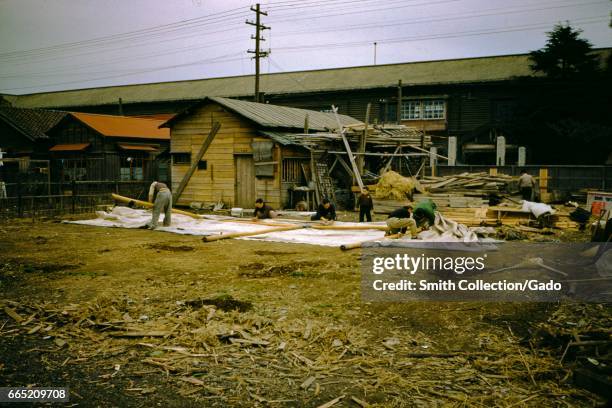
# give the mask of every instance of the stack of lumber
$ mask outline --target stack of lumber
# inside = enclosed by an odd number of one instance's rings
[[[424,199],[431,199],[436,205],[439,208],[449,207],[454,208],[479,208],[485,205],[488,205],[488,199],[484,199],[481,197],[473,197],[460,194],[438,193],[433,193],[431,194],[414,194],[413,197],[415,203]]]
[[[476,208],[439,208],[439,211],[447,218],[470,227],[481,226],[497,226],[497,219],[488,212],[488,207],[486,206]]]
[[[515,226],[522,225],[528,225],[536,221],[536,217],[529,211],[523,211],[520,207],[500,206],[493,206],[488,208],[488,217],[491,218],[497,219],[499,225]],[[580,226],[578,222],[572,221],[569,217],[569,212],[562,208],[555,208],[555,213],[551,217],[552,226],[557,229],[572,230],[578,230]]]
[[[508,188],[510,183],[517,179],[508,175],[499,174],[497,175],[490,175],[484,172],[478,173],[465,173],[456,175],[439,177],[425,177],[421,180],[421,184],[431,193],[444,193],[448,192],[457,193],[466,193],[476,195],[486,195],[497,192],[508,192]]]

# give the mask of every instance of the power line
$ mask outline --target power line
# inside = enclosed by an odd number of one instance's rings
[[[289,52],[302,51],[305,49],[340,48],[368,45],[375,41],[379,44],[384,44],[426,40],[476,36],[528,30],[543,29],[548,28],[557,22],[550,23],[541,23],[529,25],[516,26],[512,28],[505,29],[475,30],[451,33],[446,33],[431,35],[396,38],[374,39],[363,41],[359,41],[340,43],[329,43],[300,46],[276,47],[274,52]],[[591,17],[587,18],[573,20],[573,23],[582,24],[591,24],[604,21],[608,21],[607,17]]]
[[[406,20],[396,20],[379,24],[361,24],[357,26],[352,26],[319,30],[302,30],[286,32],[282,32],[277,36],[288,36],[309,33],[323,33],[344,31],[361,30],[373,28],[383,28],[395,26],[404,26],[412,24],[452,21],[457,20],[493,16],[498,16],[556,9],[588,5],[609,3],[605,0],[603,1],[597,1],[586,3],[576,3],[564,5],[552,5],[548,7],[543,7],[520,9],[517,10],[513,9],[509,10],[506,8],[485,10],[480,13],[471,13],[467,14],[457,13],[447,17],[425,18]]]
[[[239,58],[218,59],[222,57],[218,57],[210,59],[194,61],[189,63],[179,64],[149,69],[138,70],[128,74],[120,74],[100,77],[83,80],[78,80],[62,82],[50,84],[46,84],[24,87],[4,88],[3,91],[40,88],[43,87],[48,87],[78,83],[82,83],[115,78],[138,74],[145,73],[149,73],[163,70],[179,68],[189,66],[201,64],[208,64],[235,61],[241,59]],[[227,56],[243,54],[241,53],[235,53],[233,54],[228,54]]]
[[[133,39],[133,35],[150,35],[166,29],[171,29],[182,28],[191,24],[195,23],[199,24],[203,23],[224,22],[228,17],[232,18],[237,16],[246,15],[246,12],[241,7],[209,15],[180,21],[142,29],[84,40],[66,43],[26,50],[22,50],[0,53],[0,58],[10,57],[15,55],[20,56],[27,55],[31,53],[57,51],[64,48],[71,48],[75,47],[96,45],[108,41],[121,41]],[[243,10],[237,13],[236,10]]]

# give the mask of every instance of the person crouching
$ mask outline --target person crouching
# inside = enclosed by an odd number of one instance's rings
[[[412,206],[408,205],[395,210],[390,213],[386,223],[389,229],[386,235],[401,234],[410,234],[410,238],[415,238],[418,233],[416,221],[412,217]]]
[[[326,197],[318,207],[316,212],[311,218],[312,221],[318,221],[316,220],[327,221],[333,221],[337,219],[335,208]]]
[[[266,204],[262,198],[258,198],[255,203],[255,209],[253,214],[254,220],[271,219],[276,217],[276,214],[272,207]]]

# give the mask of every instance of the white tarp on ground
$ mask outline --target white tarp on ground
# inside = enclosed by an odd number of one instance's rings
[[[384,246],[403,246],[408,239],[392,240],[384,239],[384,231],[376,230],[323,230],[308,228],[270,233],[248,237],[242,237],[241,239],[310,244],[326,246],[340,246],[372,240],[384,240]],[[211,235],[226,234],[238,232],[254,232],[274,227],[263,223],[259,224],[247,223],[238,221],[232,222],[229,217],[206,216],[202,219],[195,219],[184,215],[172,214],[172,227],[158,227],[159,231],[190,235]],[[141,228],[150,222],[151,215],[150,211],[121,207],[114,207],[111,212],[97,212],[98,217],[90,220],[66,221],[69,223],[105,227],[132,228]],[[419,233],[419,240],[433,242],[477,242],[478,238],[474,232],[465,226],[444,218],[438,214],[433,229]],[[360,223],[335,222],[335,226],[365,225]],[[385,222],[377,222],[372,225],[385,225]],[[279,220],[273,220],[275,224],[283,223]],[[299,220],[291,222],[299,225]],[[373,242],[370,246],[378,245]]]
[[[544,214],[554,214],[555,210],[549,205],[543,203],[539,203],[523,200],[522,202],[522,206],[521,210],[527,212],[531,212],[534,216],[539,217]]]
[[[351,244],[384,237],[384,231],[376,230],[321,230],[308,228],[270,233],[248,237],[243,237],[239,239],[300,243],[327,246],[337,246]],[[167,232],[190,235],[215,235],[241,232],[258,231],[273,228],[279,225],[271,225],[228,221],[228,217],[207,216],[206,219],[195,219],[188,216],[177,214],[172,214],[172,226],[168,227],[160,226],[164,216],[160,217],[160,225],[157,230]],[[97,212],[98,218],[89,220],[69,221],[69,223],[105,227],[134,228],[141,228],[151,220],[151,212],[144,210],[134,209],[127,207],[114,207],[111,212]],[[364,224],[341,222],[337,222],[333,225],[347,226]],[[283,223],[278,220],[273,220],[274,224]],[[383,223],[372,223],[376,225],[386,225]],[[300,221],[294,221],[298,225]]]

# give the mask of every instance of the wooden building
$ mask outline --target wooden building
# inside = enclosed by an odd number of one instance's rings
[[[333,114],[224,98],[211,97],[178,114],[163,125],[171,128],[172,183],[174,196],[178,204],[189,205],[192,201],[209,204],[221,201],[230,206],[248,208],[253,208],[256,198],[262,198],[275,208],[283,207],[287,199],[288,189],[291,184],[302,183],[302,165],[308,166],[311,158],[309,150],[281,138],[277,134],[303,132],[306,119],[311,131],[325,131],[339,127]],[[192,165],[196,167],[195,172],[187,181],[184,189],[179,196],[176,192]],[[339,119],[343,125],[359,123],[356,119],[339,114]],[[202,158],[198,160],[197,154],[205,143],[209,143]],[[212,130],[217,122],[220,126],[219,130],[208,140]]]
[[[365,124],[349,116],[309,110],[216,97],[210,97],[180,113],[165,123],[171,130],[172,182],[174,198],[180,206],[198,202],[207,205],[222,202],[229,207],[253,208],[256,198],[262,198],[275,208],[287,208],[292,192],[312,191],[311,203],[326,197],[334,200],[336,188],[350,190],[355,179],[341,136],[338,134],[339,122],[352,151],[358,151]],[[367,157],[377,159],[362,164],[365,169],[385,158],[381,168],[403,148],[414,147],[422,156],[431,143],[431,139],[418,130],[397,125],[391,129],[369,126],[369,135],[363,146],[369,152]]]
[[[169,182],[168,159],[162,159],[165,151],[166,157],[169,144],[169,130],[158,128],[164,121],[152,119],[69,112],[52,128],[47,132],[53,144],[47,149],[52,163],[52,174],[54,179],[64,182],[77,181],[149,181],[154,179]]]
[[[555,82],[525,80],[536,77],[530,67],[531,62],[528,54],[507,55],[432,61],[427,61],[265,74],[261,75],[260,87],[267,103],[318,111],[328,111],[332,103],[339,108],[339,112],[364,121],[367,103],[371,104],[370,123],[401,123],[436,136],[440,153],[445,153],[447,136],[457,136],[459,145],[458,158],[465,163],[495,164],[494,150],[495,138],[500,135],[505,136],[510,146],[526,136],[520,126],[522,118],[520,108],[540,94],[553,94],[564,100],[564,87]],[[5,99],[15,106],[73,110],[113,114],[140,115],[179,112],[204,97],[211,96],[252,99],[254,75],[240,76],[73,90],[25,95],[5,95]],[[612,48],[604,48],[593,51],[599,54],[601,61],[607,61],[612,52]],[[608,99],[603,87],[594,97],[607,103]],[[567,99],[568,112],[574,101]]]
[[[17,108],[6,106],[0,107],[0,151],[2,151],[4,157],[31,159],[47,159],[49,147],[52,143],[47,133],[48,131],[66,116],[66,112],[37,109]]]

